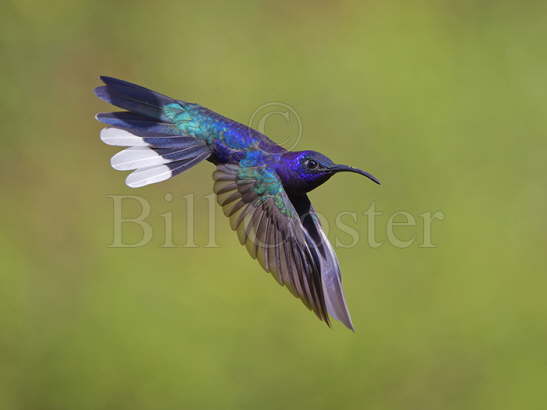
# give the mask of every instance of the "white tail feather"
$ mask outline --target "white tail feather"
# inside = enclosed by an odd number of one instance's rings
[[[100,137],[103,142],[108,145],[117,146],[124,146],[131,147],[129,146],[141,147],[148,146],[144,139],[129,132],[118,128],[103,128],[100,133]]]
[[[114,169],[119,170],[130,170],[140,168],[145,168],[168,163],[173,161],[164,158],[153,150],[147,147],[142,147],[138,146],[136,147],[132,147],[119,152],[111,158],[111,164]]]
[[[140,187],[151,184],[163,181],[168,179],[172,176],[172,172],[170,168],[165,165],[158,166],[136,170],[127,176],[126,181],[127,186],[134,188]]]

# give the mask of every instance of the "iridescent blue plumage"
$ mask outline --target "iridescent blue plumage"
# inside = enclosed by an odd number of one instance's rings
[[[110,145],[128,147],[114,156],[111,161],[113,168],[120,170],[135,170],[127,177],[126,184],[131,187],[139,187],[166,180],[205,160],[215,164],[214,190],[226,216],[230,218],[231,228],[237,231],[240,242],[246,246],[251,256],[258,259],[261,265],[328,324],[330,315],[353,329],[350,316],[344,299],[338,261],[305,194],[323,183],[336,173],[345,171],[359,173],[379,183],[373,176],[363,171],[334,163],[324,155],[314,151],[289,152],[257,131],[196,104],[174,99],[128,82],[108,77],[101,77],[105,85],[95,89],[97,97],[128,111],[98,114],[96,119],[110,126],[101,131],[101,140]]]

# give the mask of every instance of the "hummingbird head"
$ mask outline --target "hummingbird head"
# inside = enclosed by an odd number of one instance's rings
[[[312,190],[327,181],[330,177],[339,172],[353,172],[364,176],[376,183],[380,184],[379,180],[371,174],[365,171],[345,165],[335,163],[327,157],[319,152],[307,150],[308,151],[287,152],[283,154],[277,170],[286,189],[292,192],[300,192],[304,193]]]

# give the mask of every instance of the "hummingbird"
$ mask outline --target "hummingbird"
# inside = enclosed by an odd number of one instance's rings
[[[115,170],[132,171],[125,180],[127,186],[137,188],[167,180],[204,161],[212,163],[215,167],[213,174],[213,190],[224,213],[229,219],[230,225],[252,258],[257,259],[262,267],[330,327],[332,318],[341,322],[350,329],[354,329],[342,287],[340,267],[334,249],[327,238],[307,194],[341,171],[359,174],[380,185],[380,180],[363,170],[336,163],[323,154],[312,150],[290,151],[277,144],[265,135],[243,124],[227,118],[200,105],[171,98],[138,85],[111,77],[101,76],[103,84],[94,90],[97,97],[123,110],[123,111],[96,114],[96,119],[108,126],[100,130],[100,138],[106,145],[126,147],[111,158],[111,165]]]

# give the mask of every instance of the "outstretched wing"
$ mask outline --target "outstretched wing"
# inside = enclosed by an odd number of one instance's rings
[[[328,312],[323,292],[321,273],[321,258],[314,247],[309,247],[313,240],[304,228],[275,171],[267,166],[245,166],[245,161],[241,161],[240,165],[219,165],[213,175],[215,181],[214,190],[226,216],[230,218],[231,228],[237,232],[241,244],[245,245],[250,255],[258,259],[264,269],[272,274],[280,284],[285,286],[322,320],[329,324]]]
[[[341,274],[338,261],[335,253],[323,230],[318,217],[306,194],[298,197],[290,197],[291,201],[300,217],[302,224],[308,235],[306,235],[308,246],[313,249],[320,259],[321,275],[323,287],[323,292],[328,313],[333,317],[343,323],[349,328],[353,330],[353,326],[350,314],[345,299],[341,279]]]

